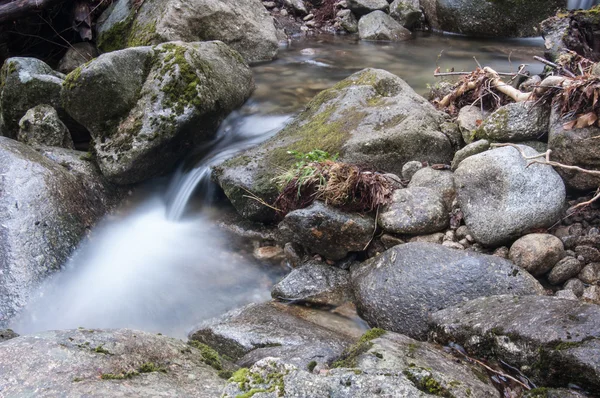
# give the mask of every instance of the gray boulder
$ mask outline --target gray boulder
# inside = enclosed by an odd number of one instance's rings
[[[360,17],[361,16],[366,15],[374,11],[387,11],[389,7],[388,1],[384,0],[347,0],[346,3],[348,8],[355,14]]]
[[[550,226],[559,219],[564,209],[566,193],[565,186],[560,177],[551,166],[536,164],[528,166],[528,162],[515,147],[503,147],[484,152],[470,157],[461,162],[454,175],[458,202],[464,215],[465,223],[477,241],[486,245],[499,245],[522,235],[531,229]],[[519,145],[525,156],[531,156],[539,153],[528,147]]]
[[[293,12],[293,13],[297,15],[304,16],[308,14],[308,10],[303,0],[283,0],[284,5]]]
[[[338,12],[337,15],[340,25],[346,32],[351,33],[358,33],[358,22],[355,15],[349,10],[343,9]]]
[[[310,261],[295,269],[282,280],[273,286],[271,294],[273,298],[286,302],[305,302],[320,305],[329,305],[336,306],[351,300],[351,292],[349,284],[349,272],[345,270],[323,263]]]
[[[486,140],[477,140],[467,145],[463,148],[456,152],[451,164],[451,170],[455,172],[462,161],[471,156],[487,151],[490,147],[490,142]]]
[[[548,132],[550,112],[549,108],[542,105],[535,105],[529,102],[515,102],[502,106],[487,117],[476,131],[476,137],[486,139],[492,142],[514,142],[539,139]]]
[[[501,37],[523,37],[539,35],[537,25],[545,19],[553,15],[557,10],[565,7],[565,0],[538,0],[524,1],[518,0],[496,1],[466,0],[421,0],[421,5],[429,22],[434,29],[474,36]]]
[[[461,108],[456,121],[459,126],[464,142],[468,144],[472,143],[475,138],[477,130],[483,121],[490,115],[489,111],[482,110],[480,106],[468,105]]]
[[[118,195],[114,188],[102,178],[95,165],[81,158],[84,153],[58,148],[41,148],[39,153],[26,145],[5,137],[0,137],[0,174],[4,175],[0,182],[0,226],[0,274],[5,275],[0,281],[0,325],[4,323],[26,304],[32,292],[47,276],[60,269],[81,239],[100,217],[118,201]],[[47,152],[58,155],[54,156],[45,156]]]
[[[420,22],[422,16],[422,12],[420,8],[419,0],[394,0],[390,5],[390,10],[389,15],[404,27],[408,29],[411,29]]]
[[[195,42],[200,41],[219,40],[229,45],[241,54],[247,62],[271,61],[276,55],[278,50],[277,34],[273,19],[265,9],[260,0],[193,0],[182,2],[175,0],[150,0],[140,3],[130,0],[119,0],[103,13],[98,26],[98,47],[103,53],[131,47],[152,45],[172,41]]]
[[[320,93],[308,104],[306,109],[285,128],[268,141],[227,161],[215,168],[214,176],[237,211],[245,217],[258,221],[271,221],[276,217],[272,210],[247,197],[249,191],[271,204],[279,194],[279,188],[273,180],[284,170],[288,170],[297,161],[288,151],[310,152],[315,149],[325,150],[332,154],[339,154],[342,161],[359,164],[399,175],[405,162],[415,160],[436,163],[449,163],[454,154],[449,139],[439,130],[446,117],[415,92],[400,78],[383,70],[366,69],[352,75],[331,88]]]
[[[0,343],[4,341],[5,341],[18,337],[19,335],[12,330],[10,329],[0,329]]]
[[[358,25],[358,31],[360,39],[374,41],[400,41],[409,40],[412,36],[411,32],[387,14],[382,11],[374,11],[360,18]]]
[[[435,313],[431,318],[431,337],[437,342],[445,344],[451,341],[460,344],[472,355],[504,361],[520,369],[537,384],[558,387],[573,383],[594,394],[600,393],[600,306],[573,300],[568,300],[545,296],[529,296],[519,297],[506,295],[475,299]]]
[[[0,130],[5,137],[16,138],[19,128],[19,122],[28,110],[40,104],[47,104],[61,110],[61,93],[64,75],[54,71],[44,62],[34,58],[8,58],[0,70]]]
[[[600,170],[600,140],[594,137],[600,136],[600,128],[594,127],[566,130],[563,127],[568,120],[562,119],[558,111],[553,109],[551,114],[549,135],[548,140],[548,149],[552,150],[551,160],[567,165],[578,166],[585,169],[594,170]],[[557,172],[561,175],[567,185],[578,190],[590,190],[597,189],[600,184],[600,177],[587,174],[571,170],[565,170],[561,168],[557,168]]]
[[[427,329],[427,319],[430,314],[468,299],[497,294],[506,294],[510,293],[519,295],[540,294],[544,291],[540,284],[530,275],[510,262],[498,257],[450,249],[437,244],[415,242],[393,247],[377,257],[373,258],[351,268],[351,281],[359,314],[370,324],[420,339],[425,337]]]
[[[107,330],[97,330],[79,329],[75,330],[44,332],[27,336],[21,336],[0,344],[0,390],[5,396],[68,397],[156,397],[192,397],[212,398],[220,395],[226,381],[218,377],[217,371],[206,363],[216,364],[206,353],[175,339],[150,333],[125,329]]]
[[[19,122],[19,131],[17,135],[17,140],[29,145],[41,145],[54,146],[74,149],[74,144],[68,129],[60,119],[55,109],[48,105],[39,105],[27,111],[27,112]]]
[[[219,124],[227,114],[240,105],[248,98],[254,87],[250,70],[237,53],[221,42],[207,42],[189,43],[173,42],[151,47],[138,47],[105,54],[68,75],[65,81],[64,99],[65,107],[71,116],[88,128],[93,138],[95,152],[103,174],[112,181],[121,184],[128,184],[142,181],[168,171],[191,149],[213,137]]]
[[[451,209],[453,200],[455,199],[456,194],[453,173],[447,170],[437,170],[430,167],[426,167],[421,169],[414,174],[408,186],[408,188],[418,187],[429,188],[438,192],[446,205],[446,209]]]
[[[514,242],[510,249],[509,256],[510,260],[534,276],[542,276],[552,269],[556,263],[562,259],[565,255],[564,245],[560,239],[551,234],[536,233],[523,236]]]
[[[387,232],[402,234],[419,235],[437,232],[446,228],[449,223],[449,216],[443,196],[438,190],[416,186],[394,191],[391,203],[383,207],[378,219],[378,224]]]
[[[295,310],[294,306],[288,306],[274,302],[258,304],[251,304],[239,309],[233,310],[219,318],[202,323],[189,334],[189,340],[198,341],[213,348],[223,355],[227,356],[240,366],[250,366],[261,359],[268,357],[276,357],[304,369],[310,363],[314,361],[322,365],[328,365],[341,355],[344,349],[350,345],[351,338],[300,318],[294,314]]]
[[[319,201],[315,201],[310,207],[293,211],[287,214],[279,226],[280,236],[284,241],[297,243],[304,246],[314,253],[320,254],[331,260],[339,260],[345,257],[349,252],[358,251],[363,251],[371,239],[375,226],[374,218],[356,213],[347,213],[327,205]]]
[[[76,43],[71,46],[60,61],[57,69],[62,73],[67,74],[71,72],[80,66],[98,56],[99,54],[94,44],[87,41],[86,42]]]

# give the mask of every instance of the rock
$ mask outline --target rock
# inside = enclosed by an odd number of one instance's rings
[[[556,264],[550,272],[548,276],[548,280],[551,284],[556,285],[560,284],[564,282],[573,277],[577,276],[581,270],[583,266],[580,261],[575,258],[571,257],[565,257]]]
[[[272,261],[277,262],[283,260],[284,256],[284,250],[277,246],[262,246],[264,247],[259,247],[254,250],[253,255],[257,260],[264,261]]]
[[[538,385],[564,386],[573,383],[592,393],[600,391],[600,306],[583,303],[579,301],[567,300],[544,296],[524,296],[520,297],[505,295],[501,296],[478,298],[435,313],[431,316],[432,339],[444,345],[451,341],[463,346],[469,354],[482,358],[493,356],[495,360],[502,360],[521,370]]]
[[[462,161],[469,157],[486,151],[490,149],[490,145],[489,141],[481,139],[473,142],[467,145],[455,153],[454,158],[451,165],[451,170],[455,172]]]
[[[383,234],[380,239],[386,249],[390,249],[392,247],[405,243],[403,240],[393,235],[387,234]]]
[[[349,33],[358,33],[358,21],[353,13],[349,10],[341,10],[338,15],[340,21],[340,25],[343,29]]]
[[[17,337],[20,336],[12,330],[10,329],[0,329],[0,343]]]
[[[579,280],[580,280],[584,283],[589,284],[597,284],[600,280],[600,263],[590,263],[585,266],[581,271],[578,276]]]
[[[461,131],[464,142],[468,144],[474,141],[476,131],[484,120],[490,115],[490,112],[483,110],[479,107],[473,105],[469,105],[461,108],[457,117],[457,123]]]
[[[121,184],[135,183],[170,171],[181,158],[200,143],[208,141],[213,138],[219,124],[227,114],[240,105],[248,98],[254,87],[251,72],[238,54],[221,42],[208,42],[188,43],[174,42],[151,47],[137,47],[105,54],[68,75],[65,81],[64,103],[69,114],[89,130],[93,138],[95,151],[99,165],[104,175],[112,181]]]
[[[417,236],[410,238],[409,242],[416,242],[427,243],[442,244],[444,236],[444,233],[439,232],[433,234],[427,235],[423,235]]]
[[[582,256],[585,262],[587,263],[596,262],[600,262],[600,250],[597,249],[593,247],[584,245],[583,245],[575,247],[575,251],[578,256]]]
[[[458,242],[448,241],[444,241],[442,244],[442,246],[452,249],[459,250],[464,250],[465,248],[466,247],[462,244]]]
[[[416,161],[410,161],[406,163],[405,163],[402,169],[401,173],[402,177],[406,180],[411,180],[415,173],[424,167],[422,162]]]
[[[574,51],[582,56],[587,58],[596,57],[596,49],[588,44],[585,39],[582,39],[582,32],[597,29],[598,25],[597,10],[593,8],[589,10],[584,10],[572,11],[567,13],[561,12],[543,21],[540,25],[542,35],[544,39],[545,50],[545,55],[552,61],[556,61],[563,55],[569,55],[569,51]],[[587,5],[591,8],[592,2]],[[598,69],[594,68],[592,74]],[[584,4],[581,8],[585,8]]]
[[[271,61],[276,55],[278,50],[277,34],[273,19],[258,0],[191,0],[183,3],[176,0],[158,0],[143,2],[139,7],[133,6],[131,0],[119,0],[103,14],[98,25],[98,48],[103,52],[109,52],[129,47],[144,46],[172,41],[193,42],[215,40],[219,40],[229,45],[241,54],[247,62]]]
[[[501,37],[519,37],[538,36],[537,25],[560,8],[566,7],[564,1],[556,0],[508,1],[452,0],[421,0],[420,2],[426,16],[432,28],[472,36]]]
[[[544,388],[539,388],[533,389],[524,393],[523,398],[588,398],[589,396],[579,391],[567,389],[560,389],[548,388],[542,387]]]
[[[283,4],[289,9],[291,10],[293,14],[301,16],[305,16],[308,14],[308,10],[305,5],[303,0],[283,0]]]
[[[569,121],[561,118],[558,111],[553,109],[551,114],[549,135],[548,140],[548,149],[552,150],[552,160],[567,165],[578,166],[585,169],[594,170],[600,170],[600,157],[597,156],[600,152],[600,140],[593,138],[600,135],[600,128],[595,127],[567,130],[563,128],[564,123]],[[561,176],[569,187],[580,190],[596,190],[600,185],[600,177],[587,174],[575,171],[557,168],[557,171]]]
[[[78,329],[74,330],[44,332],[28,336],[22,336],[0,344],[0,389],[6,396],[67,397],[115,397],[119,396],[142,397],[158,396],[165,397],[219,397],[225,382],[207,362],[219,366],[201,351],[179,340],[159,335],[125,329],[105,330]]]
[[[44,145],[61,147],[74,149],[74,144],[69,131],[65,125],[60,119],[55,109],[48,105],[39,105],[27,111],[27,112],[19,122],[19,131],[17,135],[17,140],[29,145]]]
[[[74,43],[67,51],[59,63],[58,69],[61,73],[68,74],[80,66],[98,56],[99,54],[95,46],[91,42],[87,41],[86,42]]]
[[[564,286],[564,290],[570,290],[574,293],[576,297],[581,297],[583,294],[585,287],[583,283],[580,279],[576,278],[572,278],[567,281]]]
[[[540,276],[545,274],[553,268],[556,263],[562,259],[565,255],[564,247],[562,241],[553,235],[540,233],[536,233],[526,235],[520,238],[511,246],[509,254],[510,260],[520,267],[525,269],[534,276]]]
[[[409,243],[389,249],[379,256],[351,268],[351,281],[359,314],[370,324],[420,339],[425,337],[427,329],[427,319],[430,314],[436,311],[476,297],[510,293],[519,295],[540,294],[544,291],[533,277],[508,261],[498,257],[450,249],[440,245],[425,243]]]
[[[594,286],[590,286],[586,287],[582,296],[582,299],[589,302],[596,304],[600,304],[600,286],[592,285]]]
[[[305,110],[281,131],[264,143],[229,160],[214,169],[214,176],[237,211],[247,218],[263,222],[275,220],[275,212],[247,197],[249,191],[271,204],[279,194],[279,188],[273,180],[279,173],[292,167],[296,160],[288,151],[307,153],[315,149],[325,150],[331,154],[339,154],[342,161],[359,164],[399,175],[405,163],[413,160],[432,163],[449,163],[453,155],[452,147],[448,139],[440,130],[440,126],[445,120],[445,116],[412,90],[403,80],[383,70],[367,69],[354,74],[313,98]]]
[[[5,137],[16,138],[19,128],[19,122],[29,109],[41,104],[48,104],[57,109],[62,109],[61,102],[61,92],[64,75],[54,71],[46,63],[34,58],[8,58],[0,70],[0,130]]]
[[[570,300],[578,300],[578,298],[572,290],[564,289],[566,290],[561,290],[557,292],[556,292],[555,296],[558,298]]]
[[[389,8],[389,3],[385,0],[347,0],[347,8],[351,10],[353,13],[359,17],[366,15],[375,11],[387,11]]]
[[[192,331],[189,336],[190,340],[198,341],[216,349],[221,354],[229,357],[240,366],[249,366],[266,357],[277,357],[289,362],[303,369],[312,361],[322,365],[328,365],[340,356],[343,351],[350,343],[350,338],[295,316],[295,307],[272,302],[271,303],[251,304],[239,309],[233,310],[217,319],[204,322]]]
[[[83,153],[59,148],[41,148],[42,154],[23,144],[8,138],[0,137],[0,173],[3,177],[0,181],[0,224],[2,228],[0,235],[0,274],[4,275],[0,280],[0,326],[17,313],[27,302],[34,289],[38,287],[43,280],[62,266],[82,238],[101,216],[118,201],[118,196],[113,187],[104,180],[95,166],[86,160],[81,160]],[[47,153],[58,153],[54,161],[50,155],[43,156]]]
[[[528,162],[515,147],[503,147],[484,152],[470,157],[461,162],[454,175],[458,202],[464,215],[465,223],[477,241],[486,245],[499,245],[522,235],[531,229],[550,226],[561,217],[565,204],[565,187],[560,177],[551,166],[536,164],[528,166]],[[528,147],[519,146],[527,156],[537,155],[536,151]]]
[[[359,19],[358,26],[358,31],[360,39],[374,41],[400,41],[409,40],[412,36],[411,32],[398,23],[398,22],[382,11],[374,11]]]
[[[391,203],[383,207],[379,215],[378,223],[385,231],[393,233],[417,235],[433,233],[445,229],[449,223],[449,215],[441,193],[433,189],[415,186],[411,188],[396,190],[393,194]]]
[[[463,225],[461,225],[455,230],[456,239],[461,240],[466,238],[470,233],[467,227]]]
[[[331,260],[339,260],[343,258],[350,252],[364,250],[372,237],[375,226],[374,220],[370,217],[361,215],[357,213],[347,213],[327,205],[319,201],[315,201],[310,207],[289,212],[278,226],[283,240],[297,243],[306,247],[315,253],[320,254]]]
[[[390,5],[390,11],[389,15],[404,27],[407,29],[411,29],[415,27],[421,20],[422,14],[420,7],[419,0],[394,0]]]
[[[519,85],[519,89],[524,92],[531,92],[536,88],[539,86],[542,81],[542,78],[538,75],[534,75],[532,76],[527,78],[524,82]]]
[[[349,281],[349,272],[326,264],[313,261],[311,261],[295,269],[281,281],[273,286],[271,294],[274,299],[278,299],[283,301],[304,302],[320,305],[329,305],[336,306],[351,300]]]
[[[528,102],[515,102],[502,106],[487,117],[476,131],[476,136],[494,142],[514,142],[539,139],[548,132],[550,111],[549,108],[539,105],[534,105]]]
[[[452,209],[452,203],[456,196],[456,191],[454,185],[453,173],[446,170],[438,170],[428,167],[421,169],[414,174],[407,188],[420,187],[429,188],[438,192],[441,196],[446,206],[446,209]]]

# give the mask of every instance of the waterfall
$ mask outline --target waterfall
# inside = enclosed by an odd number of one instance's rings
[[[568,9],[588,9],[595,5],[596,5],[600,4],[600,0],[568,0]]]

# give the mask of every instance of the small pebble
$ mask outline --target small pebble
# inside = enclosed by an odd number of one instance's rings
[[[303,21],[307,22],[308,21],[312,21],[310,20],[314,19],[314,14],[311,13],[311,14],[306,15],[303,19]]]

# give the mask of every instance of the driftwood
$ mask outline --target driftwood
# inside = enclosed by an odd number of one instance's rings
[[[0,25],[12,22],[50,7],[70,0],[14,0],[12,1],[0,1]]]

